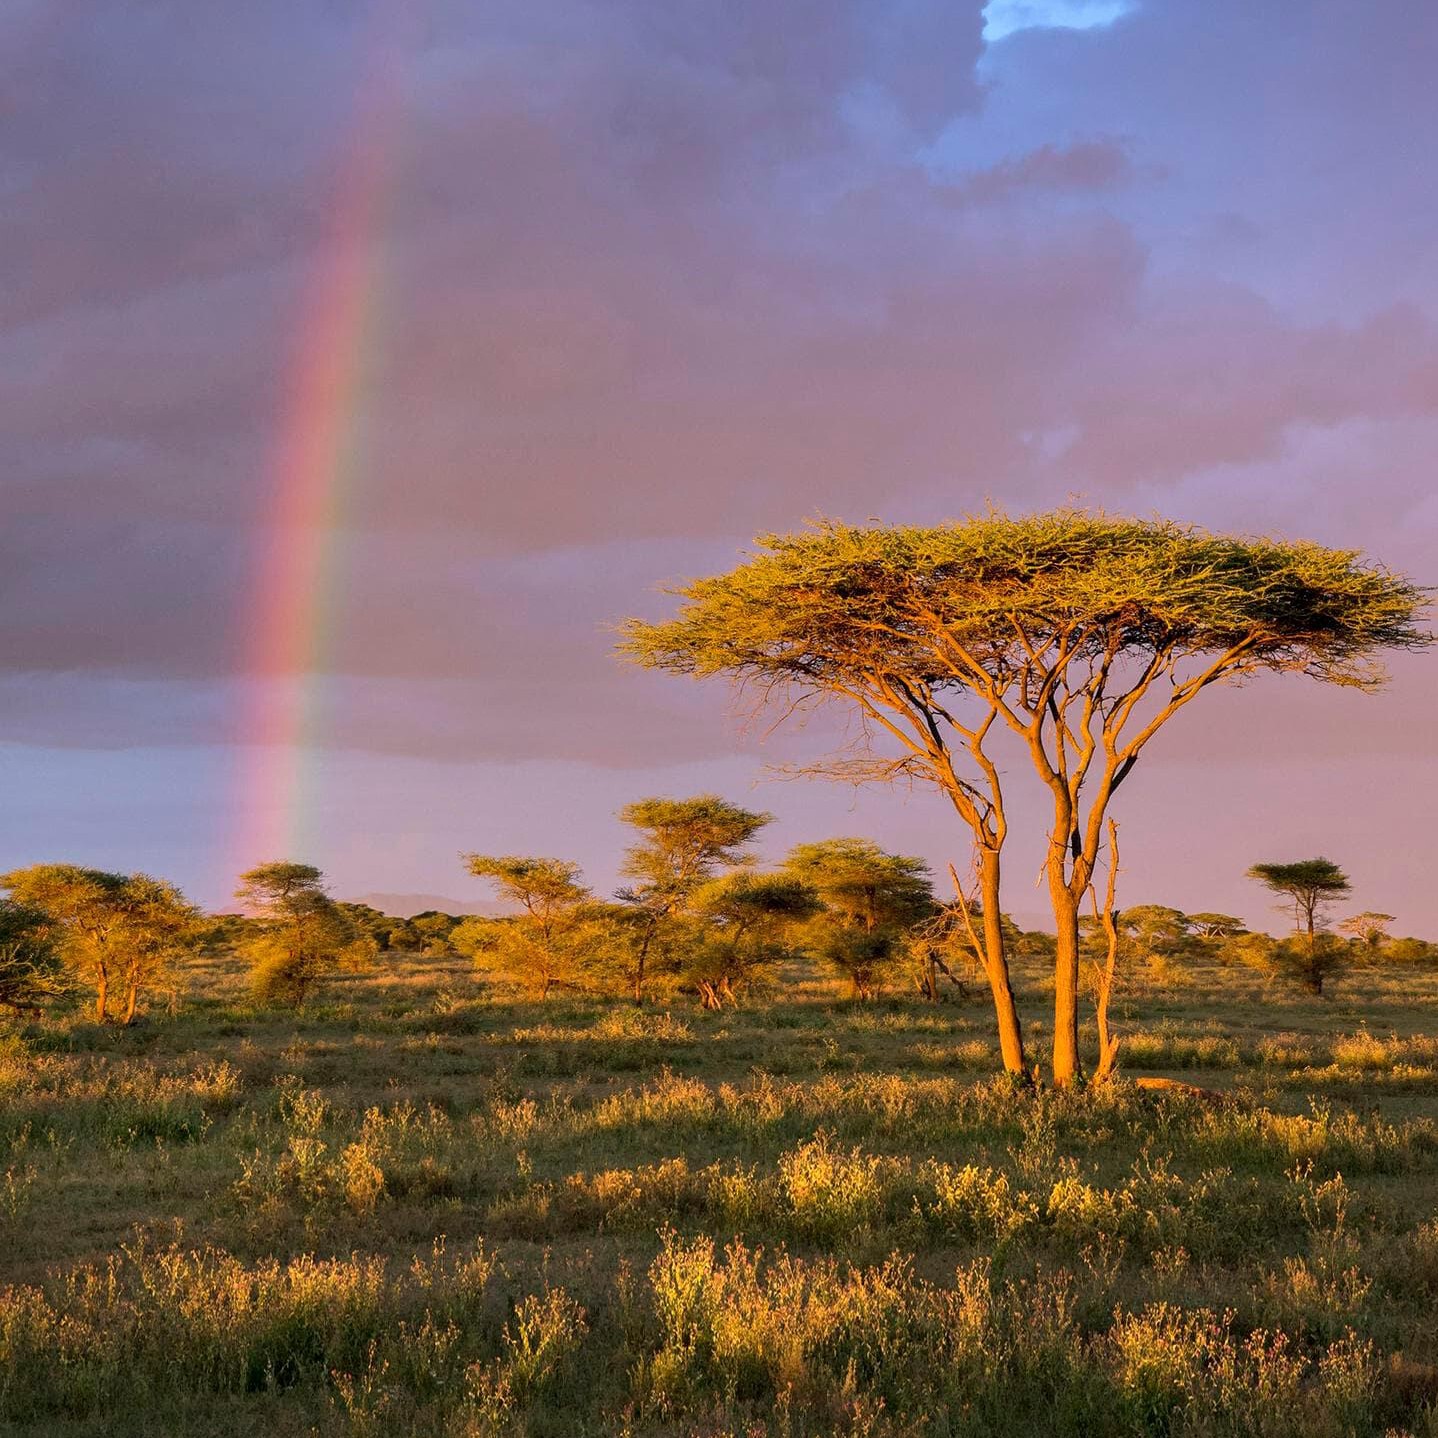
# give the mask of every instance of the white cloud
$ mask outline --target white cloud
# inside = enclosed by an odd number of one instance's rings
[[[1090,29],[1109,25],[1137,8],[1133,0],[989,0],[984,11],[984,39],[991,44],[1019,31],[1038,28],[1059,29]]]

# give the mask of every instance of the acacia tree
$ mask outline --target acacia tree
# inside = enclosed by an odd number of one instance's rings
[[[201,914],[174,885],[142,873],[127,878],[124,895],[125,915],[120,929],[119,974],[123,994],[121,1023],[127,1026],[134,1022],[142,989],[153,985],[171,972],[173,966],[197,946],[201,932]]]
[[[0,883],[12,901],[46,913],[57,927],[61,954],[71,972],[95,985],[95,1022],[107,1022],[110,986],[119,964],[118,938],[124,916],[123,899],[126,875],[65,864],[39,864],[0,876]]]
[[[1114,912],[1111,917],[1117,936],[1120,957],[1128,964],[1141,961],[1156,972],[1162,973],[1170,960],[1183,953],[1189,946],[1192,920],[1179,910],[1163,905],[1147,904],[1133,906]],[[1094,944],[1101,949],[1109,941],[1103,912],[1096,912],[1092,918],[1080,920],[1080,930],[1092,928]]]
[[[922,859],[888,853],[870,841],[853,837],[796,845],[786,857],[782,872],[813,890],[823,908],[809,925],[809,947],[848,979],[856,998],[870,998],[878,991],[885,971],[899,955],[911,928],[937,911],[926,864]]]
[[[1315,943],[1323,909],[1351,892],[1351,881],[1336,863],[1323,857],[1287,863],[1259,863],[1250,867],[1247,876],[1261,883],[1272,892],[1287,899],[1292,908],[1296,929],[1306,934],[1310,947]]]
[[[1196,938],[1217,941],[1232,939],[1247,932],[1246,926],[1242,919],[1235,916],[1206,911],[1186,916],[1190,931]]]
[[[694,894],[722,871],[748,863],[747,849],[759,832],[773,820],[771,815],[747,810],[711,793],[686,799],[648,798],[629,804],[620,811],[620,819],[640,832],[640,838],[627,850],[621,873],[633,882],[618,891],[616,897],[635,912],[637,919],[633,933],[633,958],[629,979],[634,1003],[641,1003],[652,954],[663,942],[668,926],[691,904]]]
[[[1390,927],[1397,916],[1375,911],[1364,911],[1340,922],[1337,927],[1340,931],[1353,937],[1372,948],[1379,948],[1390,935]]]
[[[791,951],[790,939],[796,928],[812,918],[819,908],[818,896],[807,884],[787,875],[740,870],[709,881],[693,896],[694,930],[684,952],[683,971],[697,989],[703,1007],[716,1010],[737,1001],[738,993]]]
[[[53,924],[59,953],[68,968],[95,986],[95,1021],[108,1022],[111,988],[118,986],[122,994],[121,1022],[127,1026],[135,1020],[141,991],[163,978],[174,962],[198,942],[198,913],[174,886],[143,874],[126,875],[65,864],[39,864],[0,876],[0,885],[15,903],[43,912]]]
[[[761,552],[725,576],[696,581],[675,591],[684,601],[678,618],[662,623],[629,622],[624,651],[644,665],[699,676],[724,674],[794,705],[831,698],[856,707],[869,729],[897,745],[896,755],[823,766],[862,778],[910,775],[938,786],[970,829],[977,852],[986,962],[1006,1067],[1023,1069],[1023,1051],[1001,932],[1000,858],[1007,831],[1001,779],[986,742],[996,723],[1019,737],[1052,801],[1045,874],[1056,927],[1054,1080],[1065,1085],[1078,1077],[1079,911],[1100,863],[1109,804],[1156,733],[1209,686],[1270,669],[1370,689],[1382,678],[1372,659],[1381,650],[1419,647],[1431,638],[1416,627],[1420,587],[1350,553],[1307,544],[1216,535],[1167,521],[1127,519],[1065,510],[1017,519],[998,513],[942,526],[891,528],[824,524],[809,532],[760,540]]]
[[[1272,962],[1290,972],[1316,994],[1322,994],[1327,977],[1344,967],[1348,957],[1334,937],[1326,931],[1323,910],[1352,891],[1350,880],[1337,864],[1323,857],[1289,863],[1261,863],[1251,866],[1247,875],[1287,900],[1295,920],[1295,934],[1275,947]]]
[[[301,1006],[319,982],[367,944],[341,906],[327,894],[323,872],[313,865],[290,861],[274,861],[244,872],[236,896],[259,921],[244,943],[250,959],[252,990],[261,1001],[291,1007]]]
[[[580,881],[578,865],[554,858],[468,854],[463,857],[470,874],[490,880],[499,894],[522,910],[512,920],[494,922],[485,933],[476,935],[475,962],[496,968],[547,998],[554,987],[573,984],[586,959],[586,940],[595,937],[587,928],[593,907],[592,891]]]

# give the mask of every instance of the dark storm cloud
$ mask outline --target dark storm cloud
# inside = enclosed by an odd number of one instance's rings
[[[1219,471],[1252,471],[1276,524],[1302,528],[1313,508],[1289,458],[1297,438],[1371,426],[1372,492],[1413,504],[1412,450],[1394,438],[1438,411],[1432,275],[1409,234],[1429,213],[1430,175],[1414,140],[1438,118],[1418,54],[1434,23],[1420,5],[1383,5],[1359,28],[1344,8],[1153,2],[1112,30],[1019,32],[984,55],[978,4],[532,0],[500,5],[176,4],[55,7],[8,35],[0,175],[0,400],[5,436],[0,566],[2,738],[77,744],[221,742],[232,736],[267,500],[314,274],[375,85],[394,84],[397,117],[374,238],[375,317],[356,422],[365,441],[337,535],[327,732],[333,743],[383,752],[633,761],[716,752],[723,719],[612,664],[604,621],[644,605],[651,580],[722,566],[748,533],[813,515],[940,517],[999,500],[1161,504],[1172,493],[1196,519],[1245,522]],[[1369,507],[1358,539],[1383,547],[1385,525]],[[585,704],[544,702],[557,679]]]

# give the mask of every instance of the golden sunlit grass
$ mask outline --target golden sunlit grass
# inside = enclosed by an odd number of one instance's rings
[[[400,956],[389,971],[342,976],[298,1015],[254,1008],[238,970],[215,960],[172,1015],[159,1011],[132,1032],[93,1026],[80,1014],[16,1026],[0,1045],[0,1431],[17,1433],[548,1434],[1434,1434],[1438,1426],[1438,975],[1418,967],[1358,970],[1330,999],[1310,999],[1240,967],[1142,975],[1114,1002],[1125,1074],[1167,1074],[1232,1096],[1226,1104],[1145,1093],[1124,1082],[1092,1093],[1023,1093],[998,1076],[988,1013],[979,1002],[925,1006],[901,997],[858,1006],[801,977],[745,1008],[709,1014],[680,1001],[643,1010],[597,1000],[527,1002],[480,988],[462,962]],[[1047,998],[1038,972],[1020,976],[1026,1011],[1041,1046]]]

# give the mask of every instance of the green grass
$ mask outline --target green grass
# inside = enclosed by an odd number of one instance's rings
[[[1318,1001],[1239,968],[1135,979],[1115,1004],[1125,1076],[1160,1073],[1232,1094],[1224,1106],[1117,1085],[1087,1093],[1020,1092],[999,1076],[983,1003],[844,1002],[803,976],[740,1010],[709,1014],[678,999],[641,1010],[603,1000],[526,1003],[483,991],[462,962],[403,957],[391,971],[341,978],[300,1015],[254,1009],[237,972],[216,961],[173,1014],[154,1012],[135,1030],[99,1029],[76,1013],[12,1028],[0,1051],[0,1432],[16,1434],[1018,1435],[1438,1435],[1438,973],[1363,969]],[[1043,975],[1020,975],[1027,1020],[1040,1051],[1047,1031]]]

